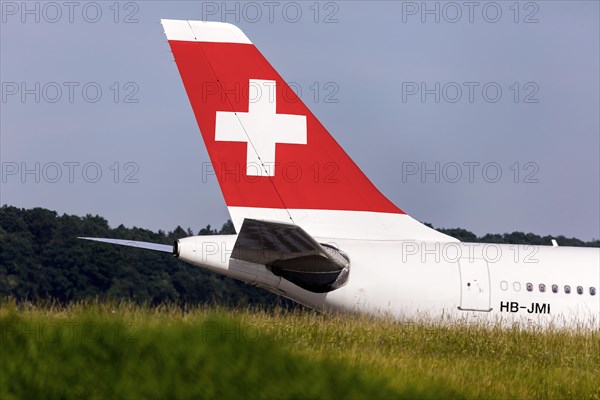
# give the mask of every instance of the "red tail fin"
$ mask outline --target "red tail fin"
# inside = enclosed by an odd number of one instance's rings
[[[315,217],[326,210],[349,211],[403,215],[403,211],[382,195],[331,136],[324,127],[240,29],[230,23],[164,20],[162,22],[226,202],[236,225],[240,225],[244,217],[260,219],[283,219],[297,223],[331,224],[330,218]]]

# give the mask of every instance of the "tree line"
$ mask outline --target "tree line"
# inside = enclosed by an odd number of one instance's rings
[[[184,229],[179,226],[168,232],[160,230],[156,232],[136,227],[128,228],[122,225],[112,229],[104,217],[89,214],[83,217],[65,214],[59,215],[54,211],[41,208],[25,209],[5,205],[0,208],[0,298],[12,297],[19,301],[39,301],[50,300],[64,303],[94,298],[101,299],[128,300],[153,304],[168,302],[188,304],[215,304],[231,306],[243,306],[257,305],[269,307],[276,304],[292,307],[293,303],[285,299],[253,286],[184,263],[167,254],[132,248],[84,241],[76,238],[82,236],[115,238],[169,244],[176,239],[194,235],[190,228]],[[549,245],[552,237],[519,232],[499,235],[491,234],[480,237],[464,229],[437,229],[442,232],[467,242],[504,243],[540,245]],[[218,230],[209,225],[199,230],[198,235],[234,234],[235,230],[230,219]],[[585,242],[578,239],[559,236],[557,240],[561,246],[587,246],[600,247],[600,240]]]

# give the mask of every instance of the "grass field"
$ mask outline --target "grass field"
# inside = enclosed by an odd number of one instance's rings
[[[525,330],[413,324],[353,316],[325,315],[309,312],[285,312],[196,308],[185,310],[176,306],[148,307],[125,304],[90,303],[67,306],[17,306],[11,302],[0,305],[0,398],[182,398],[545,398],[600,399],[600,332],[534,332]]]

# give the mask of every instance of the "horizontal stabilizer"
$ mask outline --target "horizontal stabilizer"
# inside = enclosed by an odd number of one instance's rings
[[[335,257],[299,226],[286,223],[262,221],[250,219],[245,219],[233,250],[231,257],[237,259],[267,265],[277,261],[296,259],[302,257],[316,256],[328,260],[331,269],[341,270],[347,266],[348,261],[340,257]]]
[[[107,238],[78,237],[78,239],[81,239],[94,241],[125,246],[157,251],[171,253],[173,252],[173,245],[168,245],[153,243],[127,240]]]
[[[328,292],[341,286],[346,282],[350,265],[350,261],[347,255],[332,246],[320,244],[300,227],[293,224],[245,219],[243,223],[232,253],[231,258],[264,265],[275,274],[282,277],[303,288],[315,292]]]

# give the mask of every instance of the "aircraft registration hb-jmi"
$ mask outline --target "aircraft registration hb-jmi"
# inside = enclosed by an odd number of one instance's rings
[[[228,23],[177,20],[161,20],[236,230],[236,235],[198,236],[179,239],[171,246],[114,239],[86,238],[111,243],[168,252],[189,263],[263,288],[319,310],[334,310],[395,317],[410,320],[429,320],[502,322],[544,326],[600,326],[600,249],[547,246],[538,247],[465,243],[427,227],[406,214],[380,193],[240,29]]]

